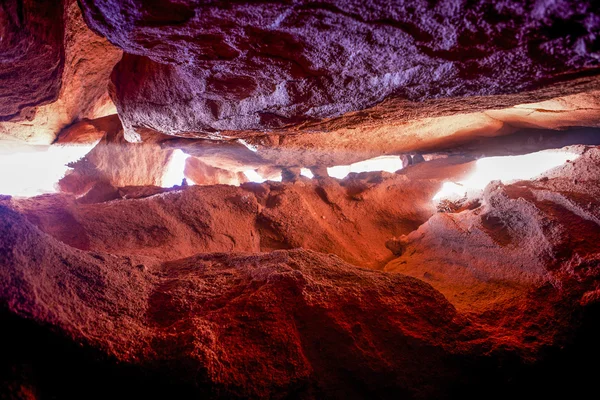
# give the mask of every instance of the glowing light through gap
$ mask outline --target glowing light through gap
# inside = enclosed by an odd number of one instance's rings
[[[479,159],[476,163],[475,170],[472,175],[463,181],[455,182],[445,182],[439,192],[434,196],[433,200],[451,199],[459,199],[471,194],[474,194],[483,190],[492,181],[499,180],[504,183],[508,183],[520,180],[529,180],[551,169],[559,166],[563,164],[568,160],[573,160],[579,157],[577,154],[563,151],[554,151],[550,150],[533,153],[525,155],[517,156],[492,157]]]
[[[178,149],[173,151],[170,159],[162,178],[162,187],[169,188],[177,185],[181,185],[183,180],[185,177],[184,173],[186,161],[188,159],[189,155],[185,153],[182,150]]]
[[[18,197],[30,197],[48,193],[54,193],[58,191],[57,184],[60,179],[64,177],[65,173],[70,169],[67,164],[77,161],[91,151],[95,144],[77,145],[70,145],[66,146],[58,145],[47,146],[20,144],[11,143],[0,152],[0,194],[10,195]]]
[[[242,139],[239,139],[238,141],[251,151],[254,152],[258,152],[258,150],[257,146],[251,144]]]
[[[275,181],[280,182],[282,179],[281,174],[278,176],[266,179],[255,170],[250,169],[243,172],[246,177],[250,182],[261,183],[267,181]]]
[[[267,179],[262,178],[262,176],[258,174],[255,170],[247,170],[245,171],[244,172],[245,177],[246,176],[248,180],[252,182],[261,183],[265,181]]]
[[[392,173],[403,168],[402,162],[399,156],[382,156],[352,164],[350,165],[343,165],[327,168],[328,174],[331,177],[341,179],[345,178],[348,174],[353,172],[355,173],[377,171],[384,171]]]
[[[314,175],[310,170],[311,169],[305,168],[301,168],[301,175],[306,177],[310,179],[311,179],[315,176]]]

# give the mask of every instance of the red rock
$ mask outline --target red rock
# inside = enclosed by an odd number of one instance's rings
[[[162,147],[168,149],[179,149],[188,154],[202,160],[205,163],[213,167],[234,172],[242,172],[251,169],[255,169],[269,164],[269,161],[264,159],[258,154],[247,147],[238,141],[205,140],[191,139],[172,139],[161,142]]]
[[[345,165],[379,156],[418,152],[422,153],[453,149],[484,138],[508,136],[506,142],[510,142],[524,133],[522,129],[564,130],[573,127],[600,127],[600,113],[599,80],[595,77],[564,82],[542,89],[510,95],[441,99],[418,102],[390,99],[371,108],[322,121],[272,132],[223,132],[229,136],[243,136],[266,162],[282,166]],[[546,132],[547,138],[553,132]]]
[[[13,139],[48,144],[97,144],[60,182],[61,193],[28,198],[0,196],[0,399],[204,398],[385,399],[586,398],[596,390],[600,327],[600,146],[596,127],[600,127],[599,8],[594,1],[442,1],[388,2],[382,1],[202,2],[183,0],[68,0],[62,1],[6,0],[0,6],[0,153],[9,154],[25,147]],[[482,194],[437,203],[431,200],[445,181],[461,181],[474,169],[480,156],[518,154],[573,145],[565,149],[580,155],[530,181],[490,184]],[[351,173],[343,180],[328,177],[327,167],[349,164],[382,155],[403,163],[400,171]],[[248,169],[281,182],[245,183]],[[316,179],[301,176],[301,168],[310,168]],[[180,164],[174,176],[167,176],[176,160]],[[19,174],[8,165],[2,173]]]
[[[164,249],[151,257],[134,252],[118,233],[121,228],[131,239],[143,233],[160,241],[167,237],[147,212],[163,203],[158,215],[181,222],[187,217],[195,230],[210,232],[211,220],[222,224],[213,232],[225,232],[228,214],[234,217],[236,231],[248,230],[239,214],[243,207],[254,209],[257,204],[237,194],[244,189],[224,186],[195,187],[142,200],[117,201],[100,205],[75,205],[62,196],[47,196],[0,205],[0,317],[11,344],[0,366],[12,372],[0,377],[0,393],[36,392],[45,397],[72,398],[84,388],[97,388],[92,397],[129,397],[131,392],[148,396],[255,398],[268,397],[327,398],[376,396],[395,399],[399,393],[409,398],[476,398],[484,386],[497,388],[500,396],[517,393],[582,393],[568,384],[539,386],[547,377],[543,366],[573,382],[572,371],[581,371],[557,358],[545,365],[546,350],[568,346],[580,323],[576,314],[593,302],[597,285],[598,241],[586,240],[589,234],[600,234],[598,205],[587,206],[591,196],[596,197],[600,150],[588,149],[581,158],[547,174],[547,180],[488,188],[485,209],[454,214],[437,214],[405,240],[403,257],[389,265],[407,265],[405,272],[420,263],[418,279],[399,274],[356,268],[334,256],[301,249],[276,251],[266,254],[232,252],[207,254],[164,261]],[[364,191],[390,191],[384,175],[368,173],[341,182],[365,200],[365,207],[374,218],[378,214]],[[451,158],[422,163],[403,171],[410,176],[431,177],[447,168]],[[98,215],[119,217],[120,224],[97,224],[87,231],[95,208]],[[328,204],[343,204],[330,183],[322,196]],[[208,218],[200,219],[217,199],[207,196],[210,190],[218,192],[220,203]],[[111,232],[112,254],[98,250],[100,243],[109,244],[102,231]],[[25,349],[50,339],[51,344],[30,355]],[[465,263],[479,283],[473,286],[459,263]],[[71,343],[78,346],[53,359],[53,352]],[[294,184],[280,184],[285,190],[309,186],[302,179]],[[287,195],[267,201],[284,206],[293,196]],[[72,243],[59,231],[68,225]],[[174,235],[179,245],[187,235],[181,231]],[[131,230],[143,224],[154,224],[154,229]],[[454,218],[454,223],[442,224],[439,218]],[[530,371],[531,365],[542,368],[538,375]],[[573,185],[571,176],[578,175],[580,183]],[[39,377],[53,376],[50,385]],[[88,239],[87,249],[76,240]],[[219,243],[214,234],[209,243]],[[472,224],[470,235],[464,224]],[[253,189],[269,186],[252,184]]]
[[[201,185],[210,185],[221,184],[238,185],[248,181],[244,174],[241,172],[233,172],[218,168],[213,167],[207,164],[200,159],[195,157],[189,157],[186,161],[184,172],[185,177],[193,182],[193,183]]]
[[[110,115],[105,117],[92,120],[86,119],[76,123],[61,131],[55,143],[62,144],[91,144],[100,141],[104,136],[108,134],[110,135],[122,129],[121,124],[117,115]]]
[[[105,39],[91,32],[82,19],[81,12],[76,1],[19,1],[4,2],[0,9],[0,19],[8,18],[3,26],[5,30],[0,45],[0,72],[3,77],[3,84],[0,90],[0,135],[40,144],[51,144],[62,129],[83,118],[95,119],[115,112],[114,105],[108,95],[107,85],[110,72],[121,56],[121,51],[108,43]],[[19,17],[18,9],[24,11]]]
[[[102,138],[90,152],[80,160],[72,164],[73,171],[58,183],[63,192],[81,195],[97,182],[104,182],[114,187],[131,186],[161,186],[174,150],[162,149],[159,143],[148,142],[144,143],[130,143],[124,140],[122,128],[117,115],[112,115],[101,119],[90,121],[82,121],[72,126],[60,136],[60,142],[76,142],[82,140],[87,141],[100,137]]]
[[[514,331],[507,336],[511,342],[526,341],[529,336],[537,346],[540,342],[552,343],[564,326],[562,302],[567,305],[573,302],[585,304],[594,291],[590,289],[599,276],[597,268],[600,261],[600,210],[590,201],[600,195],[600,187],[597,183],[600,165],[600,147],[589,148],[572,164],[568,163],[549,172],[542,180],[517,182],[507,185],[492,181],[485,190],[481,207],[457,213],[438,213],[415,231],[394,241],[392,245],[401,245],[401,256],[387,264],[385,271],[396,272],[424,280],[440,291],[458,310],[481,316],[485,323],[501,330],[522,326],[522,330]],[[572,176],[578,176],[577,183],[573,183]]]
[[[61,87],[61,80],[65,57],[63,39],[64,30],[63,13],[63,1],[23,0],[6,0],[0,7],[0,55],[0,74],[2,78],[0,89],[0,122],[15,119],[32,119],[35,114],[35,106],[42,105],[55,100]]]
[[[296,391],[330,396],[353,392],[352,380],[375,391],[399,390],[414,394],[427,395],[439,390],[425,384],[425,372],[433,367],[449,377],[457,375],[446,363],[451,341],[463,327],[455,311],[440,294],[418,280],[357,269],[334,257],[301,250],[283,251],[262,255],[204,255],[161,265],[144,264],[148,271],[138,268],[139,261],[130,258],[75,250],[43,234],[19,215],[2,207],[0,254],[0,299],[10,312],[22,318],[33,318],[39,323],[50,325],[84,345],[103,351],[124,362],[145,368],[153,365],[185,382],[193,383],[200,391],[237,397],[281,396]],[[397,344],[392,348],[385,346],[390,339]],[[104,383],[113,390],[118,390],[110,381]]]
[[[87,204],[99,203],[122,198],[118,189],[109,183],[105,181],[100,181],[93,184],[89,190],[87,190],[85,194],[78,199],[78,203]]]
[[[158,194],[177,190],[181,188],[179,187],[167,188],[155,186],[126,186],[118,188],[118,191],[121,198],[126,199],[133,199],[144,198],[152,196]]]
[[[54,201],[47,196],[41,204],[35,199],[19,201],[14,205],[43,230],[73,246],[71,236],[73,231],[83,231],[89,239],[83,248],[125,255],[136,254],[170,260],[191,256],[201,252],[228,251],[255,252],[302,247],[317,251],[336,254],[346,261],[363,267],[382,268],[392,257],[385,245],[386,239],[411,232],[428,219],[435,211],[435,205],[430,200],[438,190],[441,180],[452,176],[458,179],[470,171],[471,165],[468,159],[456,157],[421,164],[405,170],[399,175],[383,173],[358,174],[341,181],[330,178],[311,180],[303,177],[294,183],[267,182],[259,185],[248,183],[240,187],[224,186],[194,186],[148,199],[85,205],[79,205],[58,195]],[[48,207],[54,208],[57,212],[48,216]]]

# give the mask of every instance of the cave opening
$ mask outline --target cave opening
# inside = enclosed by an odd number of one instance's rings
[[[73,0],[3,0],[0,9],[0,399],[144,398],[211,399],[461,399],[547,396],[582,397],[594,389],[599,351],[600,253],[600,12],[594,0],[470,2],[417,0],[410,2],[311,0],[252,2]]]
[[[444,182],[439,192],[433,197],[433,201],[454,200],[479,196],[489,183],[493,181],[500,181],[505,184],[511,183],[516,181],[531,180],[547,171],[577,159],[580,155],[571,151],[565,150],[547,150],[523,155],[486,157],[478,159],[475,163],[474,171],[463,180],[456,182]]]

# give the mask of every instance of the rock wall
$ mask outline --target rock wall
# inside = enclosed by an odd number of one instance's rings
[[[58,183],[59,193],[27,198],[0,195],[0,399],[156,398],[427,399],[585,398],[597,390],[600,324],[600,78],[600,3],[589,0],[547,0],[288,1],[248,2],[169,0],[4,0],[0,7],[0,163],[16,152],[80,145],[95,146]],[[489,184],[481,194],[471,194],[459,200],[432,200],[446,181],[461,182],[475,170],[477,158],[563,148],[573,154],[568,162],[531,180]],[[353,173],[343,179],[329,178],[327,167],[346,165],[389,154],[401,171]],[[248,171],[283,182],[246,183]],[[21,171],[3,162],[2,173],[18,178]],[[166,184],[174,160],[180,163],[173,182]],[[309,168],[315,179],[301,177],[301,168]]]
[[[62,129],[79,120],[87,118],[93,119],[115,113],[115,108],[108,94],[108,84],[110,72],[122,55],[121,50],[113,46],[105,39],[93,33],[84,22],[77,2],[73,0],[63,1],[24,1],[19,0],[2,4],[0,18],[7,18],[0,46],[4,49],[0,65],[3,83],[0,89],[0,138],[6,137],[38,144],[51,144]]]
[[[472,165],[465,159],[459,157],[416,165],[399,175],[384,173],[364,173],[340,181],[330,178],[315,180],[303,178],[293,183],[268,182],[263,184],[248,183],[238,187],[222,185],[189,187],[184,190],[144,199],[82,205],[82,201],[68,196],[50,196],[43,198],[18,201],[14,205],[44,231],[66,243],[83,250],[94,250],[125,255],[135,254],[169,260],[191,256],[200,252],[257,252],[300,247],[322,252],[336,254],[349,263],[372,268],[382,268],[392,255],[385,246],[386,239],[413,231],[436,211],[431,200],[444,178],[452,176],[458,179],[467,174]],[[112,200],[120,197],[117,189],[113,188],[115,196],[98,200]]]
[[[14,396],[15,392],[74,399],[83,383],[93,398],[126,396],[132,392],[153,396],[253,398],[271,397],[326,398],[375,396],[394,399],[400,394],[408,398],[476,398],[486,386],[499,388],[492,398],[500,398],[511,393],[581,393],[568,385],[541,385],[549,377],[587,376],[590,372],[568,363],[572,353],[548,353],[549,349],[572,348],[575,338],[588,337],[576,361],[595,355],[592,337],[582,336],[581,325],[594,319],[600,252],[594,238],[600,234],[600,214],[597,205],[600,148],[586,148],[577,160],[551,171],[537,181],[488,186],[481,206],[455,214],[436,213],[416,230],[397,240],[396,257],[383,272],[354,267],[317,246],[323,241],[315,227],[302,227],[303,234],[310,230],[313,249],[277,250],[263,254],[262,236],[246,233],[256,220],[250,210],[259,208],[260,192],[280,190],[280,195],[267,198],[266,209],[285,206],[308,185],[288,184],[254,184],[252,190],[223,186],[192,187],[142,200],[119,200],[97,205],[73,205],[54,195],[25,200],[0,199],[0,283],[1,319],[10,325],[4,333],[16,342],[7,351],[0,389]],[[62,348],[77,344],[57,361],[50,381],[43,379],[50,348],[36,353],[21,350],[29,337],[46,339]],[[197,243],[189,247],[199,255],[167,252],[192,234],[161,227],[160,218],[189,227],[206,238],[207,248]],[[372,180],[363,178],[341,181],[344,186],[372,184],[370,192],[388,193],[403,177]],[[390,204],[389,199],[368,196],[369,190],[353,194],[363,199],[362,208],[376,221],[378,204]],[[214,232],[239,232],[233,247],[223,253]],[[407,168],[415,176],[432,176],[432,161]],[[81,381],[71,382],[59,371],[71,371],[74,361],[83,368]],[[360,229],[363,254],[367,254],[366,242],[381,242],[383,236],[367,235],[367,227]],[[152,237],[160,247],[149,253]],[[295,208],[282,214],[286,219],[299,210]],[[240,236],[256,241],[244,246]]]
[[[483,1],[399,2],[327,1],[323,2],[215,3],[200,5],[193,2],[151,2],[82,0],[87,24],[128,53],[113,72],[114,98],[128,134],[134,135],[135,128],[144,127],[170,134],[202,133],[206,135],[226,131],[270,129],[333,117],[370,107],[389,97],[399,97],[413,101],[434,98],[492,95],[521,92],[597,66],[596,36],[598,8],[593,2],[563,2],[558,4],[512,1],[494,4]]]

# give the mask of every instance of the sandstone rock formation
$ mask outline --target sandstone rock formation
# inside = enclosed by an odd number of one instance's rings
[[[257,149],[262,158],[278,165],[297,165],[301,166],[322,165],[330,166],[351,163],[387,154],[398,154],[414,152],[433,152],[461,146],[482,138],[512,135],[524,129],[562,130],[573,127],[600,127],[599,112],[600,108],[598,79],[594,77],[580,79],[548,87],[544,89],[507,96],[493,96],[435,100],[416,103],[392,99],[371,108],[279,133],[259,134],[246,140]],[[577,93],[568,96],[560,95],[571,91]]]
[[[44,1],[16,0],[5,2],[0,6],[0,22],[4,18],[2,38],[0,42],[0,73],[3,77],[0,89],[0,138],[8,137],[39,144],[51,144],[63,128],[81,119],[88,118],[98,118],[115,112],[114,105],[108,95],[108,82],[110,72],[123,53],[109,44],[107,40],[93,33],[83,21],[77,1]]]
[[[99,120],[83,121],[73,126],[66,132],[59,137],[59,142],[64,141],[76,142],[96,138],[101,135],[100,141],[85,157],[71,165],[74,170],[59,182],[62,191],[79,195],[85,194],[94,185],[99,182],[104,182],[114,187],[137,185],[141,186],[148,185],[160,186],[164,175],[172,156],[173,150],[164,150],[156,143],[133,144],[124,140],[120,123],[116,114]]]
[[[219,254],[195,257],[161,265],[141,264],[134,258],[82,252],[68,247],[43,234],[17,214],[2,207],[2,268],[0,282],[13,284],[9,287],[3,284],[0,298],[11,313],[57,327],[62,335],[74,337],[82,345],[99,349],[122,361],[156,368],[184,382],[195,382],[196,390],[214,395],[237,397],[280,396],[295,388],[309,395],[351,395],[353,386],[384,389],[391,387],[413,394],[430,394],[423,373],[434,363],[450,377],[457,374],[447,366],[443,342],[448,342],[460,332],[462,324],[454,309],[440,294],[418,280],[357,269],[332,257],[302,250],[277,252],[266,255],[233,255]],[[338,357],[347,358],[349,370],[339,372],[327,365]],[[383,357],[380,353],[389,339],[399,344]],[[107,395],[117,388],[110,382],[105,382]],[[55,296],[69,287],[69,296]],[[43,257],[43,264],[35,263],[36,257]],[[381,311],[385,312],[386,319],[377,318]],[[419,355],[429,363],[418,362]],[[340,342],[340,333],[348,339]]]
[[[391,237],[411,232],[428,219],[436,210],[431,200],[443,180],[450,176],[459,181],[473,166],[464,157],[421,164],[405,171],[400,175],[381,173],[367,173],[353,176],[341,182],[331,178],[315,181],[304,178],[294,183],[267,182],[263,184],[247,183],[240,187],[224,186],[189,187],[185,190],[146,199],[84,205],[80,205],[68,196],[51,196],[42,200],[35,199],[18,201],[15,206],[42,229],[64,242],[79,249],[100,251],[119,254],[157,257],[164,261],[188,257],[201,252],[258,252],[301,247],[326,253],[336,254],[346,261],[363,267],[382,268],[391,256],[384,243]],[[110,200],[119,197],[117,188],[112,189],[113,197],[103,197],[100,201]]]
[[[495,5],[482,1],[467,3],[448,1],[435,2],[421,1],[408,3],[351,1],[248,3],[198,5],[192,2],[151,2],[82,0],[82,4],[88,24],[128,53],[113,72],[116,102],[127,131],[132,135],[135,128],[144,127],[175,135],[229,131],[270,129],[338,116],[350,111],[365,109],[391,96],[414,100],[433,98],[490,95],[520,92],[597,66],[596,33],[598,9],[593,2],[566,2],[559,5],[511,1]]]
[[[129,186],[165,186],[165,176],[173,166],[176,151],[181,150],[199,157],[193,156],[181,161],[179,184],[184,177],[194,184],[204,185],[211,184],[230,184],[237,185],[248,181],[242,171],[265,165],[266,161],[255,162],[261,159],[240,143],[217,142],[191,143],[174,140],[167,140],[161,135],[155,133],[152,141],[148,140],[142,143],[130,143],[125,140],[121,124],[117,115],[112,115],[97,119],[81,121],[62,131],[57,139],[57,143],[66,145],[81,144],[96,144],[94,148],[82,159],[71,164],[72,170],[58,183],[62,192],[74,194],[80,196],[88,192],[97,183],[100,190],[108,190],[111,198],[118,198],[117,189]],[[242,150],[255,156],[251,158],[243,157]],[[181,151],[179,156],[187,157]],[[98,196],[92,196],[99,201]]]
[[[600,76],[600,4],[591,0],[511,0],[321,1],[60,0],[4,0],[0,5],[0,399],[17,399],[347,399],[585,398],[596,391],[600,350]],[[530,164],[520,164],[517,158],[480,160],[488,156],[527,155]],[[22,185],[26,171],[40,186]]]
[[[193,183],[195,184],[210,185],[218,184],[241,185],[239,184],[249,181],[242,172],[234,172],[214,167],[195,157],[188,157],[186,161],[184,172],[185,177]]]
[[[335,257],[307,250],[277,250],[265,255],[260,227],[255,234],[239,234],[252,228],[258,201],[241,188],[224,186],[188,187],[181,192],[139,200],[122,200],[101,205],[71,205],[55,195],[26,200],[5,200],[1,207],[0,298],[5,309],[2,319],[29,333],[25,319],[53,328],[53,341],[81,344],[70,356],[100,368],[90,354],[108,355],[101,374],[118,374],[125,368],[146,386],[140,392],[177,394],[183,397],[193,396],[334,398],[364,396],[426,398],[474,397],[479,389],[476,379],[501,387],[499,394],[515,390],[539,390],[528,364],[543,361],[546,349],[567,345],[582,322],[577,313],[596,304],[599,254],[594,237],[600,234],[598,205],[589,201],[597,196],[600,148],[588,148],[580,158],[534,182],[488,187],[481,208],[456,214],[436,214],[403,241],[402,255],[385,268],[416,277],[356,268]],[[3,390],[27,389],[45,395],[73,397],[68,384],[38,380],[45,355],[10,352]],[[125,392],[99,375],[83,379],[103,396],[117,396],[135,388],[135,380],[125,384]],[[168,252],[194,231],[183,232],[186,223],[198,234],[204,231],[205,248],[197,241],[187,253]],[[386,194],[390,187],[379,179],[369,182],[368,176],[345,180],[345,187],[370,185]],[[433,176],[422,168],[439,170],[432,161],[407,168],[416,175]],[[316,218],[300,227],[317,239],[310,245],[317,249],[322,239],[315,233]],[[376,198],[362,194],[365,209],[377,220]],[[232,239],[234,253],[204,253],[224,250],[216,233]],[[267,203],[285,204],[295,197],[284,191]],[[270,213],[272,221],[284,221],[294,212]],[[274,190],[273,184],[254,184],[253,192]],[[554,369],[563,358],[555,356],[549,360]],[[509,368],[498,375],[497,364]],[[150,383],[142,376],[160,376]],[[372,231],[364,237],[379,241]],[[36,335],[50,335],[40,327]],[[70,359],[58,369],[69,369]],[[294,184],[279,184],[296,191]]]
[[[64,65],[64,45],[62,40],[64,32],[63,9],[63,1],[49,2],[37,0],[11,0],[1,3],[0,12],[1,38],[0,42],[2,86],[0,88],[0,121],[19,119],[32,118],[35,112],[33,107],[47,103],[56,99],[60,90],[62,73]],[[14,90],[18,85],[22,90]]]
[[[582,150],[584,154],[534,181],[523,181],[507,185],[494,181],[485,189],[481,207],[456,213],[437,213],[418,229],[408,235],[396,239],[392,245],[401,256],[387,264],[385,270],[419,278],[435,287],[460,311],[481,317],[482,324],[512,331],[506,337],[508,347],[518,343],[537,343],[558,338],[565,307],[569,308],[593,305],[598,299],[596,289],[600,259],[600,209],[594,200],[600,194],[598,182],[600,149],[596,147]],[[523,327],[518,333],[512,330],[519,325]]]

